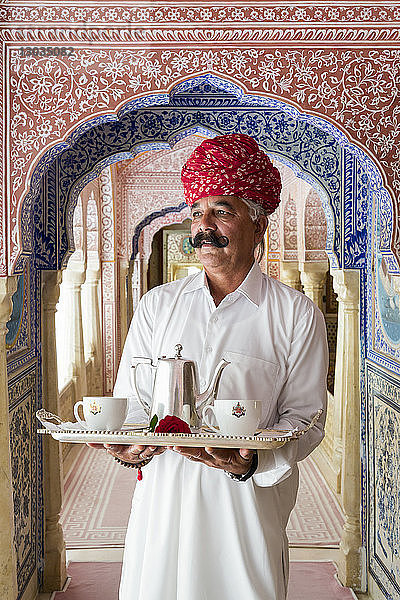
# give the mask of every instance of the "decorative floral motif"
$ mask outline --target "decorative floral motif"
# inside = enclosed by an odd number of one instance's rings
[[[326,257],[325,249],[326,245],[327,229],[325,214],[319,197],[315,190],[312,189],[307,196],[304,210],[305,238],[305,260],[324,260]]]
[[[380,205],[381,234],[377,244],[390,252],[393,222],[393,249],[400,254],[397,206],[391,207],[390,200],[373,168],[366,167],[364,148],[383,172],[391,193],[400,191],[398,99],[399,57],[398,49],[400,9],[395,5],[314,6],[293,4],[277,6],[172,6],[155,4],[127,7],[108,2],[98,6],[1,6],[1,22],[26,22],[26,27],[3,29],[0,34],[8,53],[10,70],[0,78],[10,96],[6,118],[11,144],[7,161],[13,170],[3,187],[12,191],[6,202],[0,202],[0,221],[9,227],[8,248],[0,237],[0,275],[6,275],[6,250],[12,270],[22,249],[38,248],[35,267],[48,267],[68,244],[64,237],[56,248],[54,205],[41,225],[40,216],[42,207],[32,191],[29,210],[20,209],[30,183],[37,188],[45,170],[49,201],[56,198],[56,184],[61,192],[60,232],[65,232],[64,214],[69,190],[80,170],[94,166],[88,151],[95,154],[95,141],[88,135],[86,148],[72,148],[84,131],[89,132],[93,124],[86,123],[94,115],[106,125],[101,142],[109,142],[114,150],[116,137],[123,143],[130,139],[129,110],[149,107],[149,111],[135,122],[142,132],[157,135],[160,123],[151,110],[156,105],[186,106],[189,97],[194,108],[201,106],[203,117],[194,124],[210,136],[210,131],[234,131],[240,126],[257,135],[264,125],[260,117],[253,114],[239,119],[234,111],[218,111],[215,121],[204,115],[201,94],[191,94],[193,83],[186,80],[214,71],[224,78],[228,97],[218,99],[222,106],[244,103],[248,107],[274,110],[292,118],[292,126],[283,116],[264,122],[278,158],[298,166],[306,179],[313,170],[315,182],[330,179],[332,188],[318,190],[327,215],[331,265],[361,268],[366,246],[376,249],[366,237],[365,205]],[[373,550],[381,547],[377,536],[371,535],[370,555],[374,573],[394,597],[397,593],[390,581],[399,565],[390,536],[396,523],[385,521],[389,530],[379,530],[387,556],[376,561]],[[308,166],[287,151],[298,125],[297,152],[309,138],[325,135],[332,147],[341,146],[346,157],[344,189],[330,176],[344,166],[323,142]],[[18,505],[16,533],[26,541],[23,567],[20,561],[19,582],[23,590],[42,551],[40,530],[29,535],[25,525],[24,508]],[[384,339],[372,348],[376,319],[370,290],[367,309],[363,303],[369,358],[392,370],[398,369],[398,359]],[[27,361],[39,360],[38,284],[31,289],[31,326],[33,351],[10,357],[9,369],[22,369]],[[71,57],[22,58],[19,46],[65,43],[75,48]],[[27,448],[20,433],[11,438],[16,451],[16,496],[26,480],[21,476]],[[168,143],[195,125],[182,122],[179,110],[169,112]],[[29,462],[37,481],[41,481],[40,465],[33,464],[40,451],[34,448]],[[65,153],[57,175],[51,165],[60,149],[53,144],[61,144]],[[102,273],[109,290],[114,290],[115,272],[108,268]],[[379,480],[378,499],[386,482],[391,492],[387,501],[391,510],[394,496],[392,483]],[[106,355],[108,389],[112,389],[112,354]],[[104,316],[107,323],[114,323],[113,306],[106,305]],[[375,474],[369,476],[371,505],[374,509]],[[24,391],[11,388],[11,401],[20,402]],[[279,275],[279,262],[268,262],[270,275]],[[111,349],[113,330],[109,328],[103,333]],[[112,41],[124,50],[104,49]],[[129,44],[145,44],[146,50],[134,50]],[[390,268],[399,269],[392,253]],[[37,170],[33,171],[40,156],[45,155]],[[178,94],[171,88],[182,81]],[[37,488],[32,491],[33,502],[37,502]],[[375,288],[371,276],[367,288]],[[22,411],[14,417],[22,423]],[[119,109],[121,124],[114,117]],[[379,426],[389,425],[388,417]],[[288,146],[277,146],[282,139]],[[385,567],[394,564],[392,573]],[[231,82],[240,80],[240,88]],[[72,130],[72,139],[64,141]]]
[[[398,114],[395,106],[400,59],[395,50],[272,50],[264,48],[156,50],[118,50],[77,48],[70,57],[22,58],[15,49],[11,54],[10,88],[11,92],[11,143],[12,187],[10,221],[12,234],[15,241],[11,254],[11,262],[15,261],[19,245],[17,216],[27,167],[44,147],[61,138],[69,127],[94,111],[113,112],[121,105],[123,99],[149,92],[164,91],[174,82],[205,70],[218,69],[219,74],[238,79],[254,93],[266,93],[301,105],[303,110],[316,112],[342,125],[350,135],[377,155],[395,190],[400,189],[400,173],[396,170],[400,149],[400,126]],[[325,150],[311,167],[333,174],[338,167],[335,157]],[[143,115],[149,135],[157,135],[160,125],[154,113]],[[283,132],[279,120],[269,123],[271,138],[275,135],[284,143],[284,132],[290,133],[287,122]],[[121,141],[128,131],[110,121],[108,136],[118,135]],[[257,132],[257,125],[248,118],[248,131]],[[400,239],[395,238],[394,244],[400,245]],[[243,119],[242,132],[246,132]]]
[[[367,26],[371,23],[381,23],[397,21],[400,17],[400,10],[396,5],[352,6],[316,6],[292,5],[267,7],[263,6],[216,6],[211,7],[193,6],[147,6],[141,7],[114,5],[107,3],[93,8],[77,6],[31,7],[4,6],[0,11],[0,19],[4,22],[23,21],[47,24],[49,20],[67,24],[112,23],[131,25],[135,23],[165,24],[166,22],[177,23],[197,23],[206,26],[211,22],[217,22],[222,26],[227,23],[256,23],[259,29],[264,24],[276,24],[283,21],[293,22],[297,25],[301,23],[317,22],[321,28],[330,21],[343,23],[336,35],[344,37],[344,28],[354,21],[353,27],[365,22]],[[335,35],[335,30],[330,34]]]
[[[282,251],[284,260],[298,260],[297,233],[297,210],[296,199],[290,196],[285,204],[283,208],[284,212],[283,219],[283,246]]]

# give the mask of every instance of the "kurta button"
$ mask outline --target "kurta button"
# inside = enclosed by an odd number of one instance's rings
[[[207,346],[206,348],[206,352],[209,353],[213,352],[212,351],[212,347],[211,346]]]

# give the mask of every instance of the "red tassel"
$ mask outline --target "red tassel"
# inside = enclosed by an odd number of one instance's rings
[[[137,480],[140,481],[143,479],[142,471],[141,468],[139,468],[137,474]]]

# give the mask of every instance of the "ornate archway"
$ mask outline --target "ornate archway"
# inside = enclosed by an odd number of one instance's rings
[[[363,151],[354,145],[332,124],[320,118],[302,113],[282,102],[258,96],[245,95],[239,87],[214,76],[202,76],[178,85],[169,96],[127,104],[116,117],[93,119],[77,129],[65,144],[57,146],[40,161],[33,175],[31,189],[22,208],[21,234],[24,241],[23,251],[16,268],[22,268],[25,256],[34,250],[36,269],[59,270],[71,251],[73,209],[80,189],[108,165],[148,149],[169,147],[184,136],[196,132],[211,136],[233,131],[247,133],[255,137],[270,154],[294,169],[297,174],[316,188],[323,202],[328,228],[327,252],[333,269],[339,271],[347,269],[360,271],[362,284],[366,280],[367,208],[377,201],[385,218],[380,247],[391,269],[397,270],[396,260],[391,251],[391,236],[383,234],[389,232],[392,216],[390,199],[377,168]],[[362,320],[361,340],[369,340]],[[183,207],[178,205],[162,210],[173,212]],[[34,239],[29,237],[31,222],[34,222]],[[148,214],[143,221],[149,224],[155,216]],[[363,347],[361,357],[362,369],[366,355]],[[366,515],[366,499],[364,495],[363,511]],[[363,310],[368,305],[362,297]],[[362,426],[365,430],[365,414]]]
[[[94,119],[72,135],[66,149],[64,144],[53,149],[54,161],[48,166],[48,155],[37,166],[30,191],[24,205],[23,215],[29,214],[34,206],[35,220],[35,241],[38,268],[59,268],[68,250],[71,237],[71,215],[79,188],[108,164],[133,156],[144,149],[168,147],[187,134],[199,131],[208,135],[215,135],[235,131],[253,135],[271,155],[288,164],[318,190],[323,201],[328,223],[327,251],[333,268],[362,268],[364,259],[366,200],[361,181],[366,178],[370,188],[386,194],[378,171],[369,158],[353,145],[331,124],[316,117],[304,115],[280,102],[253,96],[243,96],[242,90],[215,77],[203,76],[180,85],[170,94],[170,104],[155,105],[144,108],[128,105],[121,110],[118,119]],[[44,205],[58,220],[60,234],[57,240],[48,235],[49,219],[47,215],[45,232],[40,217]],[[27,215],[21,223],[30,224]],[[342,214],[346,212],[346,220],[342,221]]]

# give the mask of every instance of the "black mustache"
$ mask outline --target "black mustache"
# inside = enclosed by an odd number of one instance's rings
[[[209,242],[213,245],[219,248],[226,247],[229,243],[229,239],[225,236],[217,236],[212,230],[207,232],[200,232],[196,234],[194,238],[189,237],[189,241],[193,248],[200,248],[204,242]]]

